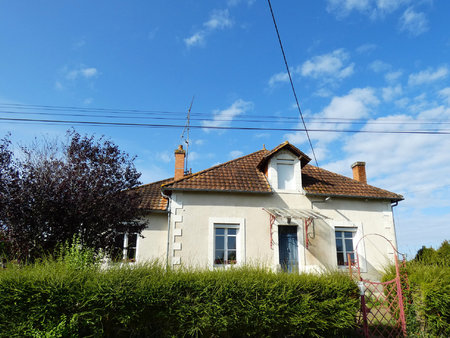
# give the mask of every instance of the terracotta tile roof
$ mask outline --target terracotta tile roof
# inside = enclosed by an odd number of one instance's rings
[[[163,189],[170,190],[189,190],[212,191],[235,192],[270,193],[271,188],[263,172],[257,169],[257,165],[268,151],[266,150],[261,150],[256,152],[204,170],[194,174],[188,175],[177,181],[164,185]]]
[[[312,165],[306,165],[302,170],[302,181],[303,187],[307,194],[308,195],[340,196],[345,197],[371,198],[378,199],[403,200],[403,196],[383,189],[378,188],[338,174],[329,171]]]
[[[291,144],[287,141],[285,141],[285,142],[276,147],[272,150],[267,152],[263,157],[258,165],[259,169],[263,170],[270,159],[274,154],[283,149],[286,149],[290,151],[294,154],[299,158],[301,163],[301,167],[303,167],[312,160],[309,157],[296,147]]]
[[[157,210],[162,211],[167,210],[168,200],[162,196],[161,191],[161,185],[170,182],[174,180],[171,178],[140,186],[132,189],[141,195],[141,201],[139,207],[140,209],[149,210]]]
[[[166,210],[168,201],[161,194],[161,188],[167,192],[179,190],[196,191],[241,192],[256,193],[271,193],[272,190],[265,175],[258,167],[261,162],[273,154],[273,150],[269,151],[264,149],[193,174],[188,175],[176,181],[172,178],[141,186],[136,189],[142,196],[141,208],[147,210]],[[395,201],[402,200],[403,196],[390,192],[314,166],[307,164],[302,168],[302,183],[307,195],[335,196],[374,199],[385,199]],[[285,143],[275,149],[279,150],[284,148]]]

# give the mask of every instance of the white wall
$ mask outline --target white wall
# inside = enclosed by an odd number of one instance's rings
[[[153,213],[145,217],[145,219],[147,224],[145,229],[141,232],[143,237],[138,237],[137,258],[137,262],[143,262],[147,260],[158,260],[164,264],[166,259],[167,245],[167,232],[168,222],[166,213]]]
[[[366,201],[359,199],[332,199],[324,203],[312,203],[311,199],[300,193],[247,194],[183,192],[173,194],[172,214],[169,259],[176,266],[210,267],[211,219],[244,219],[246,232],[241,234],[245,243],[245,255],[244,260],[246,264],[262,264],[277,268],[278,258],[278,236],[277,227],[275,223],[272,230],[272,249],[270,245],[269,214],[262,208],[267,207],[305,209],[311,209],[312,205],[315,210],[328,217],[328,221],[314,220],[315,238],[311,239],[309,249],[304,249],[304,223],[299,220],[299,247],[300,269],[309,271],[337,267],[334,226],[357,226],[360,232],[360,237],[372,233],[382,234],[395,243],[395,237],[390,201]],[[382,269],[393,257],[393,251],[387,242],[379,237],[369,236],[359,245],[368,262],[362,261],[366,278],[378,279],[379,275],[377,271]],[[139,247],[139,258],[165,257],[166,249],[167,230],[166,216],[153,214],[150,218],[150,228],[143,233],[149,238],[141,241]]]

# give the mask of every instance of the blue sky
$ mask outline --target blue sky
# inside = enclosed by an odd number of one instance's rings
[[[0,1],[0,117],[39,119],[184,125],[187,108],[194,95],[191,125],[301,129],[267,2],[262,0],[196,1],[109,1]],[[417,130],[448,131],[450,122],[450,24],[448,20],[450,2],[433,0],[358,0],[288,1],[273,0],[272,4],[301,106],[309,130],[354,130],[350,133],[314,131],[310,134],[320,166],[351,177],[350,165],[357,160],[366,161],[369,183],[404,195],[406,199],[395,208],[399,249],[411,255],[423,245],[436,246],[450,237],[450,134],[371,134],[363,131],[408,131]],[[260,149],[265,144],[269,149],[286,140],[311,154],[304,132],[263,130],[245,131],[192,128],[189,167],[196,171]],[[173,176],[173,151],[180,142],[182,129],[75,125],[76,131],[107,136],[129,153],[137,156],[136,164],[145,183]],[[63,137],[71,124],[28,123],[0,120],[0,135],[11,132],[15,144],[28,144],[35,136]],[[76,110],[33,107],[28,105],[76,107]],[[102,112],[95,108],[110,109]]]

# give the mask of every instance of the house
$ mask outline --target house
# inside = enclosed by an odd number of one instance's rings
[[[135,258],[138,262],[156,258],[173,266],[226,267],[236,264],[256,264],[289,271],[320,271],[327,268],[347,268],[348,258],[354,261],[358,255],[362,272],[366,277],[378,279],[380,270],[394,260],[394,252],[389,242],[378,236],[363,236],[369,234],[379,234],[387,238],[396,248],[396,238],[392,207],[404,198],[400,195],[367,184],[364,161],[353,164],[353,179],[310,165],[311,158],[290,143],[284,142],[272,150],[264,149],[193,174],[184,174],[185,152],[181,145],[175,152],[175,174],[172,178],[141,186],[135,189],[141,196],[141,208],[146,214],[147,226],[140,237],[133,234],[124,236],[124,258]]]

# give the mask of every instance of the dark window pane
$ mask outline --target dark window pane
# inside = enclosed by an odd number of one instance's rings
[[[228,237],[228,249],[234,249],[235,251],[236,247],[236,237]]]
[[[116,248],[120,248],[123,249],[124,241],[124,234],[117,234],[114,240],[114,245]]]
[[[217,249],[222,249],[223,251],[224,247],[224,241],[225,237],[223,236],[216,236],[215,247]]]
[[[231,235],[236,235],[237,233],[237,229],[229,228],[228,230],[228,234]]]
[[[349,251],[353,251],[353,240],[351,239],[345,239],[345,244],[347,253]]]
[[[342,239],[336,239],[336,247],[337,251],[343,251],[343,248]]]
[[[235,250],[231,250],[229,251],[228,252],[228,264],[236,264],[236,260],[237,260],[236,256],[236,252]]]
[[[131,233],[133,234],[128,234],[128,247],[132,247],[135,248],[137,243],[137,234],[135,233]]]
[[[335,232],[336,236],[337,237],[342,237],[342,232],[341,231],[337,231]]]
[[[129,248],[127,251],[127,259],[130,260],[135,260],[136,256],[136,249],[134,248]]]
[[[338,265],[345,265],[344,258],[344,254],[342,253],[337,253],[337,259]]]
[[[215,264],[224,264],[224,251],[222,250],[216,250],[215,255],[214,265]]]
[[[351,261],[354,262],[355,262],[355,258],[354,253],[352,253],[350,254],[351,258]]]
[[[352,238],[353,236],[353,232],[349,232],[348,231],[344,232],[345,239],[346,238]]]
[[[225,229],[223,228],[217,228],[215,229],[216,231],[216,235],[224,235],[225,231]]]

